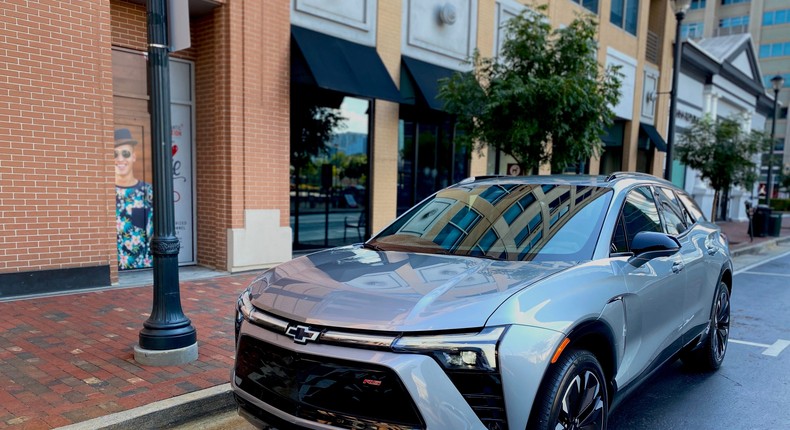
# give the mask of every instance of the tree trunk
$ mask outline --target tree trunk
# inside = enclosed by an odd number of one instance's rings
[[[728,212],[728,208],[730,189],[729,185],[724,188],[722,195],[721,204],[721,212],[720,214],[721,220],[726,221],[728,220],[727,216]]]
[[[712,208],[711,218],[711,222],[715,223],[717,219],[716,214],[717,214],[719,195],[719,190],[714,190],[714,198]]]

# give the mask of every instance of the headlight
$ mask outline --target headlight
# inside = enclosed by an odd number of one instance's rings
[[[237,300],[235,318],[235,340],[238,342],[241,326],[244,320],[249,320],[252,312],[254,308],[251,302],[250,293],[250,289],[249,287],[243,291]]]
[[[495,371],[497,367],[496,351],[498,342],[506,330],[506,327],[494,327],[485,329],[476,333],[469,333],[422,336],[405,336],[397,339],[392,345],[393,352],[417,353],[433,356],[446,370],[472,370]]]

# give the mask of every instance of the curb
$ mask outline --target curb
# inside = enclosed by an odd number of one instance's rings
[[[230,384],[221,385],[156,402],[136,408],[58,428],[62,430],[110,430],[131,429],[140,430],[168,428],[187,423],[208,416],[228,412],[236,408],[236,403],[233,397]]]
[[[731,259],[745,254],[755,254],[759,253],[762,249],[768,247],[773,246],[790,241],[790,236],[785,236],[783,237],[779,237],[755,244],[736,249],[730,249]]]

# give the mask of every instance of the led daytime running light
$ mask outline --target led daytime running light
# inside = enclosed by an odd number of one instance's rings
[[[445,367],[451,370],[478,370],[495,371],[497,367],[497,357],[496,348],[499,340],[505,332],[506,327],[495,327],[484,329],[477,333],[450,334],[421,336],[404,336],[393,342],[392,348],[394,352],[415,353],[431,355]]]

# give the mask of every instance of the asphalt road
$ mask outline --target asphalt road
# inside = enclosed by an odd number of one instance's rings
[[[665,430],[676,429],[734,429],[738,430],[765,429],[790,429],[790,298],[790,244],[759,255],[746,255],[735,260],[734,290],[731,299],[732,306],[730,342],[723,366],[717,372],[701,374],[687,369],[679,362],[667,366],[658,372],[614,411],[610,417],[609,428],[616,430],[647,429]],[[233,411],[181,426],[179,430],[253,429],[250,425]]]

